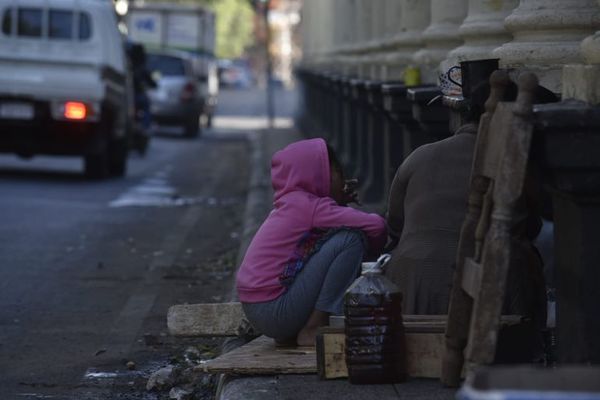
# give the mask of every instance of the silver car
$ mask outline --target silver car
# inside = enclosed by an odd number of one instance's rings
[[[157,84],[156,88],[148,91],[151,104],[151,112],[153,120],[156,124],[181,126],[185,135],[191,138],[199,135],[201,130],[200,119],[204,105],[204,98],[200,87],[201,83],[195,73],[191,56],[182,52],[170,51],[166,52],[148,52],[146,65],[148,70]]]

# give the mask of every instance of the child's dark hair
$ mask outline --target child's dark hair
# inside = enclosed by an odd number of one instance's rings
[[[332,149],[331,145],[327,144],[327,148],[330,167],[331,170],[336,170],[340,172],[341,173],[343,173],[343,170],[341,164],[338,159],[333,148]]]

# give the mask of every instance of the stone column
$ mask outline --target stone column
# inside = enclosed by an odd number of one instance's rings
[[[372,11],[372,0],[355,0],[356,4],[356,11],[354,15],[354,27],[355,31],[354,44],[357,50],[365,49],[364,48],[370,39],[371,35]]]
[[[423,33],[423,39],[425,44],[425,48],[420,50],[414,54],[413,59],[414,63],[420,66],[422,79],[424,83],[435,83],[437,80],[438,69],[440,62],[446,59],[449,51],[461,45],[463,41],[459,34],[459,28],[467,14],[467,0],[431,0],[431,23]]]
[[[401,1],[397,0],[382,0],[373,3],[374,9],[372,15],[372,37],[368,45],[367,53],[363,57],[369,65],[369,71],[367,75],[370,79],[379,80],[383,80],[387,79],[384,66],[385,60],[389,55],[392,50],[392,46],[391,37],[399,31],[400,27],[399,23],[401,15]]]
[[[594,105],[600,104],[600,30],[584,39],[581,45],[581,50],[583,58],[587,65],[568,65],[563,68],[563,75],[562,80],[563,88],[562,95],[563,99],[573,98]],[[600,0],[597,1],[600,7]]]
[[[341,23],[343,20],[343,14],[345,10],[344,3],[346,2],[343,0],[330,0],[332,4],[334,21],[331,21],[331,28],[333,31],[334,51],[337,52],[342,45],[344,41],[344,30],[347,24]]]
[[[494,1],[484,0],[469,0],[467,17],[459,28],[459,35],[464,41],[463,45],[451,51],[448,55],[449,64],[457,64],[462,61],[476,60],[493,58],[492,53],[494,49],[511,40],[513,36],[504,28],[504,20],[518,4],[520,0],[498,0]]]
[[[310,1],[305,0],[301,9],[301,22],[302,44],[302,60],[303,64],[306,64],[311,55],[312,50],[311,46],[312,42],[311,33],[312,29],[311,25],[310,8]]]
[[[332,10],[333,8],[332,15],[335,21],[332,21],[331,25],[333,33],[332,54],[332,69],[340,74],[343,73],[345,60],[342,54],[344,49],[345,43],[347,42],[346,33],[348,24],[340,23],[338,22],[345,19],[345,14],[349,10],[346,6],[347,0],[331,0]]]
[[[382,21],[382,25],[384,26],[384,46],[389,46],[393,43],[390,43],[391,39],[397,34],[401,32],[402,11],[403,7],[403,0],[385,0],[384,8],[384,17]]]
[[[500,58],[500,67],[519,71],[526,70],[534,72],[538,77],[541,85],[557,93],[562,92],[561,77],[562,66],[571,63],[581,63],[583,59],[580,44],[583,39],[594,32],[600,25],[600,9],[595,0],[521,0],[519,6],[505,20],[505,25],[508,31],[513,35],[514,39],[495,50],[493,54],[496,58]]]
[[[369,60],[363,56],[368,49],[369,43],[371,36],[372,13],[373,5],[371,0],[354,0],[355,4],[354,21],[353,27],[354,31],[353,43],[348,49],[348,53],[352,56],[348,58],[352,65],[350,69],[350,74],[362,77],[366,77],[370,74],[370,69],[367,62]]]
[[[584,60],[589,64],[600,64],[600,30],[591,35],[585,38],[581,45],[582,53]],[[598,5],[600,8],[600,0],[597,0]]]
[[[335,52],[336,43],[335,40],[335,32],[334,27],[338,22],[335,15],[335,1],[329,1],[325,2],[319,1],[320,24],[319,27],[321,32],[320,36],[321,44],[321,53],[323,60],[326,64],[330,64],[334,61],[332,58]]]
[[[335,24],[340,27],[340,44],[336,49],[337,56],[336,58],[339,73],[344,76],[356,75],[356,56],[352,54],[355,50],[359,35],[358,29],[356,25],[358,9],[358,0],[334,0],[338,3],[335,16],[336,20]]]
[[[303,33],[305,40],[306,53],[304,62],[308,64],[313,64],[317,62],[322,51],[324,41],[322,37],[323,33],[322,25],[324,21],[320,3],[318,0],[306,0],[303,6],[303,22],[304,26]]]
[[[377,48],[381,47],[386,34],[386,14],[389,1],[385,0],[381,0],[376,2],[372,2],[371,25],[371,38],[370,42],[372,47]]]
[[[405,68],[413,63],[413,54],[423,47],[423,32],[430,22],[431,2],[422,0],[396,0],[396,3],[400,3],[400,19],[396,22],[395,35],[391,38],[389,42],[391,49],[387,56],[383,58],[382,74],[385,80],[403,80]]]

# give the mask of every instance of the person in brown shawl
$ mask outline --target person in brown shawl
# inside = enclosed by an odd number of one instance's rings
[[[466,212],[470,173],[477,132],[477,124],[471,121],[459,128],[453,136],[441,141],[420,146],[409,155],[398,169],[392,183],[389,196],[388,211],[386,217],[390,238],[398,243],[391,252],[392,257],[386,269],[386,276],[398,285],[403,294],[403,314],[447,314],[453,269],[460,231]]]
[[[390,190],[387,217],[388,230],[392,244],[392,257],[386,270],[386,276],[396,283],[403,293],[403,314],[447,314],[450,291],[461,227],[466,213],[470,177],[479,119],[484,110],[484,104],[489,94],[489,84],[483,83],[474,91],[469,111],[463,115],[464,124],[449,138],[419,147],[407,157],[397,171]],[[531,240],[537,235],[539,218],[533,215],[529,236]],[[513,101],[516,96],[516,88],[513,84],[505,93],[503,101]],[[526,290],[518,289],[519,294],[506,296],[508,305],[518,297],[522,298]],[[536,301],[535,309],[546,306]],[[513,276],[514,284],[523,280]],[[515,308],[529,308],[529,306],[519,306]]]

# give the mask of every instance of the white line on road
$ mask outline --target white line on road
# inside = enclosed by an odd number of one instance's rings
[[[175,207],[195,205],[202,205],[211,207],[218,206],[225,206],[237,204],[241,200],[234,198],[218,198],[210,196],[204,196],[186,197],[178,195],[176,189],[170,185],[167,179],[169,175],[162,171],[154,175],[155,177],[146,179],[138,185],[131,187],[108,204],[111,208],[128,207]],[[159,173],[161,177],[158,178]]]

